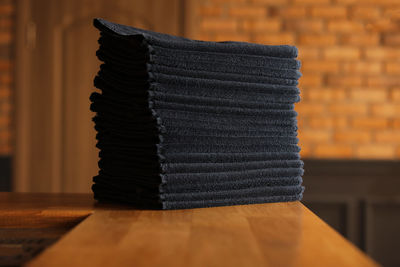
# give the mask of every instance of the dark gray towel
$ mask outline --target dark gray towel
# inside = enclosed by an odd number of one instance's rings
[[[297,48],[289,46],[268,46],[237,42],[203,42],[147,31],[96,19],[94,23],[101,33],[97,55],[103,63],[94,83],[101,93],[95,92],[91,95],[91,110],[97,113],[93,119],[97,132],[97,146],[100,150],[99,173],[94,179],[93,191],[96,199],[103,201],[117,201],[140,207],[165,209],[186,208],[299,200],[305,190],[302,186],[303,163],[300,159],[297,135],[297,114],[294,110],[294,104],[300,100],[298,84],[300,62],[296,60]]]
[[[100,18],[94,20],[94,26],[104,33],[119,38],[124,39],[124,37],[129,37],[126,39],[139,44],[145,40],[148,44],[161,46],[161,47],[184,50],[211,52],[219,52],[235,54],[239,54],[258,55],[285,58],[293,58],[297,57],[298,52],[296,47],[286,45],[270,46],[240,42],[208,42],[192,40],[186,38],[169,35],[136,28],[124,25],[113,23]]]

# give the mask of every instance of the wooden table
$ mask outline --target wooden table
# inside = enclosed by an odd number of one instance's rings
[[[0,229],[28,228],[33,229],[53,229],[67,232],[63,237],[27,264],[32,267],[61,266],[218,266],[373,266],[379,265],[346,240],[299,202],[265,204],[169,211],[138,210],[122,206],[96,204],[91,195],[81,194],[42,194],[0,193]],[[73,227],[71,231],[65,230]]]

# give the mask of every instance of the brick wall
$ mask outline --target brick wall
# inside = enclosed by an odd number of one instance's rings
[[[14,19],[15,3],[11,0],[0,0],[0,156],[7,156],[12,154],[12,134],[11,119],[12,97],[12,85],[13,53],[12,49],[14,28]]]
[[[254,42],[268,44],[292,44],[299,48],[303,76],[300,80],[300,88],[302,92],[302,102],[296,105],[296,109],[299,113],[299,136],[301,143],[303,157],[318,158],[359,158],[400,159],[400,0],[207,0],[197,1],[195,21],[193,31],[195,38],[215,41],[232,40]]]
[[[299,135],[301,142],[303,156],[314,158],[369,158],[400,159],[400,0],[194,0],[195,16],[192,30],[194,38],[214,41],[233,40],[255,42],[269,44],[292,44],[299,47],[303,76],[300,80],[303,101],[295,106],[299,114]],[[0,155],[10,155],[12,151],[12,95],[13,43],[15,2],[11,0],[0,0]]]

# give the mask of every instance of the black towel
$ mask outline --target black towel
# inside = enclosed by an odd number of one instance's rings
[[[297,48],[290,46],[269,46],[237,42],[203,42],[134,28],[109,22],[102,19],[95,19],[94,24],[100,31],[98,57],[103,63],[94,81],[95,86],[102,92],[94,92],[90,98],[92,103],[90,107],[96,114],[93,120],[98,133],[96,146],[100,149],[99,174],[93,178],[94,184],[92,188],[96,199],[100,201],[118,201],[146,208],[166,209],[189,208],[299,200],[303,193],[302,181],[303,163],[300,159],[297,135],[297,114],[294,110],[294,104],[300,100],[298,85],[300,62],[296,60]]]
[[[132,43],[132,47],[137,47],[143,43],[150,45],[153,47],[157,46],[174,49],[189,51],[217,52],[233,54],[256,55],[269,56],[283,58],[296,58],[298,54],[297,48],[292,46],[285,45],[273,46],[269,46],[249,43],[237,42],[211,42],[199,41],[150,31],[136,28],[107,21],[99,18],[94,20],[94,26],[100,30],[105,35],[115,38],[115,41],[119,39],[125,40]]]

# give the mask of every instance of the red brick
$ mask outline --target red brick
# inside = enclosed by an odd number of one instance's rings
[[[3,101],[5,102],[1,103],[0,109],[1,107],[1,114],[4,115],[9,115],[12,107],[11,104],[13,103],[10,101]]]
[[[352,122],[352,126],[357,129],[384,129],[388,126],[389,122],[386,118],[376,117],[356,117],[358,118],[354,118]]]
[[[290,44],[294,44],[295,37],[293,33],[289,33],[281,32],[282,33],[264,34],[257,34],[254,38],[255,42],[270,45],[279,45]]]
[[[199,14],[202,16],[221,16],[223,13],[223,8],[220,6],[203,6],[199,7]]]
[[[9,126],[11,120],[10,116],[7,116],[7,114],[3,114],[3,112],[1,117],[0,115],[0,128],[3,129],[4,129],[4,128]]]
[[[301,102],[297,104],[296,105],[295,109],[298,113],[300,117],[301,116],[311,115],[324,113],[325,109],[325,105],[317,103],[312,104],[310,103]]]
[[[265,17],[267,13],[266,14],[267,9],[261,6],[236,6],[235,7],[231,7],[229,10],[229,15],[235,17],[247,17],[252,18],[261,17],[261,18]]]
[[[219,41],[217,42],[224,41],[235,41],[246,42],[250,42],[251,40],[250,36],[247,34],[238,34],[232,33],[234,34],[224,33],[217,33],[213,39],[213,41]]]
[[[297,125],[299,129],[306,128],[308,119],[307,116],[304,116],[301,115],[297,116]]]
[[[0,74],[0,85],[7,86],[11,86],[11,85],[13,81],[13,75],[11,73],[7,72],[4,72]]]
[[[247,32],[262,32],[279,31],[281,28],[281,22],[280,20],[268,19],[266,20],[252,20],[244,21],[243,24],[243,30]]]
[[[340,64],[342,72],[345,73],[368,74],[378,74],[382,72],[382,64],[379,62],[358,61],[353,61],[355,62],[343,62]]]
[[[322,76],[318,75],[310,74],[303,76],[299,79],[299,85],[300,87],[305,86],[315,87],[323,85],[322,84]]]
[[[389,74],[400,74],[400,62],[387,62],[385,65],[385,71]]]
[[[369,32],[371,33],[359,34],[355,33],[351,33],[343,35],[339,41],[340,43],[344,45],[365,46],[371,46],[378,45],[380,41],[380,35],[377,33],[373,33]]]
[[[12,69],[13,65],[11,61],[9,60],[0,59],[0,71],[10,71]]]
[[[197,33],[195,37],[196,39],[204,41],[215,41],[215,34],[214,34],[210,32],[199,32],[201,33]]]
[[[400,88],[393,88],[390,95],[390,99],[393,101],[400,102]]]
[[[0,17],[0,29],[3,31],[8,31],[12,30],[12,26],[14,25],[14,20],[11,18],[7,16],[8,17]]]
[[[350,92],[350,97],[355,101],[377,102],[383,102],[387,100],[388,94],[387,90],[383,88],[352,88]]]
[[[332,134],[331,131],[318,130],[312,129],[314,130],[299,130],[298,135],[299,133],[299,140],[302,140],[302,142],[307,142],[305,143],[313,142],[317,143],[322,142],[329,142],[331,139]]]
[[[294,4],[304,5],[302,4],[308,5],[312,5],[316,4],[316,1],[314,0],[293,0]],[[318,0],[318,4],[328,4],[332,1],[330,0]]]
[[[387,18],[388,18],[393,21],[395,21],[400,18],[399,9],[399,3],[397,0],[397,5],[393,6],[385,7],[380,7],[383,8],[383,13],[382,17]]]
[[[300,154],[302,158],[306,158],[312,155],[312,153],[311,146],[308,144],[303,144],[299,143],[299,144],[301,148]]]
[[[235,31],[237,28],[237,22],[236,20],[228,19],[208,19],[210,18],[203,20],[200,25],[200,28],[205,31]]]
[[[8,142],[2,145],[0,145],[0,155],[7,155],[7,156],[12,154],[12,148]]]
[[[336,35],[329,35],[323,34],[325,35],[317,34],[300,34],[298,38],[298,42],[300,45],[315,46],[324,46],[335,45],[337,41],[337,39]]]
[[[317,102],[323,101],[324,102],[333,102],[340,101],[346,99],[346,91],[345,89],[335,88],[308,88],[304,91],[306,91],[304,99],[308,101]]]
[[[385,105],[379,105],[377,104],[372,106],[372,114],[376,116],[383,117],[400,117],[400,105],[396,104],[390,104],[386,103]]]
[[[286,7],[281,7],[275,11],[271,10],[271,13],[281,18],[289,19],[300,18],[304,18],[306,15],[306,9],[305,7],[293,6],[288,6]]]
[[[353,154],[353,150],[351,145],[337,144],[317,144],[315,148],[314,155],[321,158],[350,158]]]
[[[346,129],[348,125],[347,119],[345,116],[331,117],[323,116],[322,118],[320,114],[310,117],[308,123],[311,128],[318,129]]]
[[[274,5],[278,5],[280,6],[285,4],[289,2],[289,0],[249,0],[250,2],[251,3],[263,5],[274,6]]]
[[[388,32],[397,32],[399,29],[400,28],[397,22],[392,19],[385,18],[385,19],[378,20],[373,23],[370,23],[366,25],[366,30],[370,31],[371,32],[385,33]]]
[[[375,138],[377,142],[382,143],[390,143],[394,144],[395,143],[400,144],[400,131],[398,130],[387,130],[383,131],[378,131],[376,134]]]
[[[347,13],[347,11],[345,7],[337,6],[314,6],[312,7],[311,8],[311,16],[315,17],[326,18],[342,18],[346,17]]]
[[[13,14],[15,10],[14,5],[14,4],[9,3],[11,4],[0,4],[0,15],[8,15]]]
[[[371,144],[367,145],[364,145],[357,147],[355,153],[357,158],[374,159],[385,159],[394,158],[395,154],[395,147],[391,145],[382,145]]]
[[[311,48],[307,46],[298,46],[299,56],[298,54],[299,59],[319,59],[320,61],[321,57],[321,52],[319,48],[314,48],[316,47]]]
[[[393,5],[398,4],[398,1],[396,0],[362,0],[362,2],[359,0],[336,0],[336,3],[341,4],[361,4],[361,3],[366,5],[367,4],[374,6],[379,5]]]
[[[355,116],[366,115],[368,110],[366,104],[362,103],[333,103],[329,105],[329,109],[328,110],[331,114],[349,116]]]
[[[307,20],[304,18],[300,19],[294,19],[290,20],[288,19],[285,23],[285,28],[287,31],[302,32],[306,32],[310,33],[311,32],[320,33],[323,29],[324,25],[322,20],[317,19],[311,20]]]
[[[10,124],[11,120],[11,115],[10,117],[8,112],[2,112],[1,116],[0,117],[0,128],[3,129],[8,128]],[[10,131],[5,131],[8,132]]]
[[[333,47],[329,48],[326,48],[323,52],[325,58],[330,59],[346,60],[355,59],[359,59],[360,57],[360,51],[358,48],[352,47]]]
[[[13,39],[13,36],[11,32],[0,32],[0,44],[4,45],[5,44],[10,44]]]
[[[11,95],[11,89],[9,88],[3,88],[1,89],[0,90],[0,99],[2,100],[4,99],[8,99]],[[0,115],[1,117],[1,113]]]
[[[342,75],[337,74],[335,75],[328,75],[326,84],[329,86],[351,87],[357,86],[358,87],[362,85],[362,77],[358,75],[340,74]]]
[[[399,58],[400,56],[400,49],[396,48],[382,47],[378,47],[376,48],[367,48],[365,51],[365,55],[367,59],[373,59],[377,60],[388,59],[390,60],[391,59]]]
[[[399,4],[398,0],[368,0],[373,4],[389,5],[397,5]]]
[[[357,143],[355,144],[364,143],[368,143],[371,141],[372,137],[371,138],[371,133],[367,131],[353,130],[343,130],[335,133],[334,137],[336,142],[341,143]]]
[[[392,124],[391,126],[395,129],[400,129],[400,119],[398,118],[394,118],[396,119],[392,119]]]
[[[392,33],[388,33],[384,35],[383,36],[383,44],[389,46],[396,46],[396,47],[400,45],[400,34]]]
[[[247,0],[212,0],[212,3],[215,4],[232,4],[232,2],[235,4],[243,4],[247,3]]]
[[[345,20],[332,20],[334,21],[329,21],[327,26],[329,31],[340,33],[350,33],[359,32],[364,30],[364,27],[362,23],[353,21]]]
[[[345,4],[345,5],[358,3],[360,1],[358,0],[336,0],[335,3],[340,4]]]
[[[308,73],[306,72],[313,73],[326,73],[324,72],[330,73],[334,73],[338,72],[340,66],[338,61],[330,60],[303,60],[302,62],[301,71],[304,73]]]
[[[380,13],[380,9],[376,6],[357,6],[352,9],[350,13],[352,18],[359,19],[376,19],[380,18],[381,14]]]
[[[366,82],[368,87],[389,87],[398,86],[400,83],[400,76],[398,75],[393,75],[389,76],[385,75],[370,75],[366,77]]]

